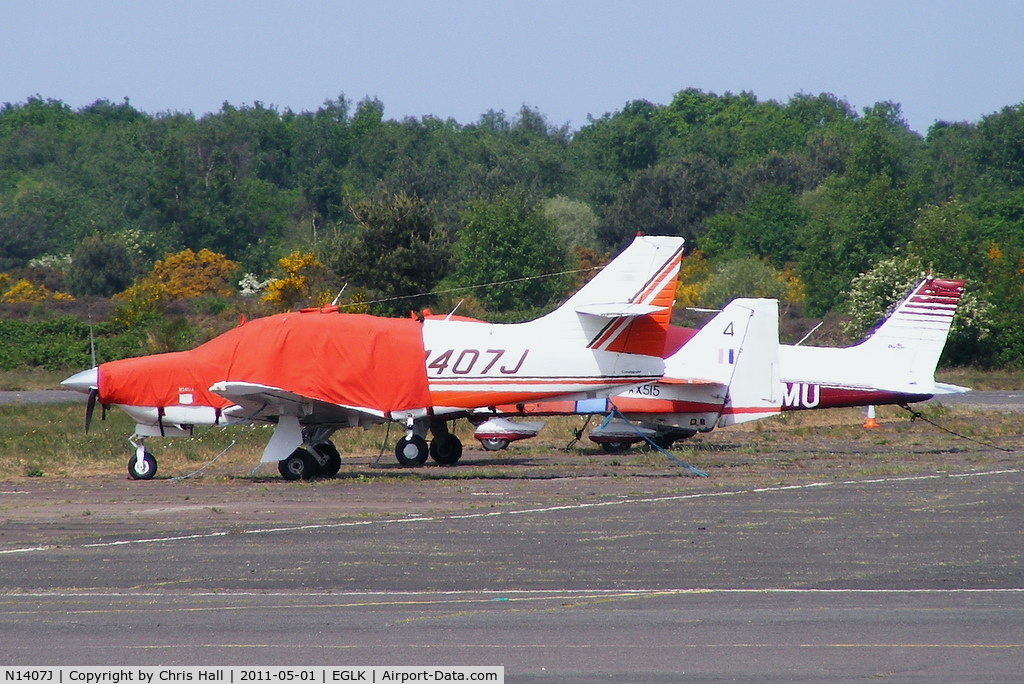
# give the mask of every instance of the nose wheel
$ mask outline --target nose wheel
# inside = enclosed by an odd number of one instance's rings
[[[156,475],[157,469],[157,461],[145,447],[144,441],[141,439],[137,442],[132,442],[135,447],[135,452],[128,461],[127,467],[129,476],[135,480],[150,480]]]

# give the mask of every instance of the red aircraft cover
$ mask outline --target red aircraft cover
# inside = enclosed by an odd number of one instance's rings
[[[207,390],[217,381],[251,382],[284,389],[299,395],[328,402],[386,412],[430,407],[430,400],[424,360],[421,324],[416,320],[382,318],[361,314],[341,314],[329,309],[317,309],[265,317],[245,323],[192,350],[103,363],[99,369],[99,400],[105,404],[119,403],[162,407],[185,404],[207,405],[223,409],[231,403]]]

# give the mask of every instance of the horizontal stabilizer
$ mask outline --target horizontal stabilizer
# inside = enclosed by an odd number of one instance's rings
[[[619,303],[593,304],[576,307],[576,313],[607,318],[633,317],[653,314],[670,310],[671,307],[659,306],[652,304],[647,304],[624,302]]]
[[[958,394],[973,391],[968,387],[961,386],[945,383],[935,383],[933,392],[935,395],[950,394]]]
[[[659,380],[659,384],[668,386],[673,385],[710,387],[714,386],[722,388],[723,395],[728,389],[728,383],[723,383],[715,380],[695,378],[678,378],[665,376]]]
[[[568,342],[582,341],[585,348],[593,352],[604,352],[623,355],[638,355],[661,358],[670,321],[682,256],[683,238],[671,236],[637,236],[630,245],[557,309],[538,320],[527,324],[534,328],[529,333],[531,337],[560,338]],[[634,359],[623,363],[634,364]]]

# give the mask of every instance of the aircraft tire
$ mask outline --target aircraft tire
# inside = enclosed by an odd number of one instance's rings
[[[128,462],[128,473],[131,478],[137,480],[148,480],[153,479],[157,471],[157,463],[155,459],[148,450],[144,450],[143,455],[143,459],[139,460],[137,454],[133,454]]]
[[[332,442],[327,441],[316,445],[316,449],[322,454],[327,457],[327,462],[322,468],[322,476],[329,478],[336,476],[340,469],[342,463],[340,454],[335,446]]]
[[[427,460],[429,453],[429,448],[424,438],[414,434],[410,437],[403,436],[397,443],[395,449],[395,454],[399,464],[405,467],[415,467],[422,466]]]
[[[652,438],[653,443],[658,447],[662,449],[668,449],[676,442],[676,435],[672,433],[659,433]]]
[[[455,465],[461,457],[463,452],[463,445],[456,435],[449,433],[443,433],[434,437],[430,444],[429,451],[430,457],[436,462],[441,465]]]
[[[510,443],[509,439],[499,438],[485,438],[480,440],[482,448],[487,451],[498,451],[507,449]]]
[[[678,429],[667,432],[658,433],[652,438],[655,445],[663,449],[668,449],[676,442],[685,439],[689,439],[698,433],[694,430]]]
[[[629,450],[632,445],[628,442],[602,442],[601,445],[602,450],[610,454],[614,454],[623,453]]]
[[[315,477],[320,471],[319,465],[314,457],[301,447],[295,449],[288,457],[280,461],[278,466],[279,472],[284,479],[291,481],[302,479],[309,480]]]

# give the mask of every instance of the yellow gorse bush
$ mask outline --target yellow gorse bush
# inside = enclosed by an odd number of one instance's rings
[[[271,280],[266,285],[261,300],[270,304],[280,311],[287,311],[293,309],[301,302],[310,296],[310,280],[309,275],[317,271],[322,271],[325,266],[311,253],[302,253],[296,251],[278,260],[278,265],[285,272],[285,277]]]
[[[9,288],[10,276],[5,273],[0,275],[0,302],[9,304],[18,303],[28,303],[50,301],[74,301],[74,297],[66,292],[52,291],[43,285],[35,285],[25,279],[20,279]]]
[[[231,285],[239,265],[225,256],[204,248],[197,252],[187,249],[180,252],[166,255],[164,259],[157,261],[150,272],[125,291],[116,295],[115,298],[131,301],[138,299],[177,300],[209,295],[229,296],[235,293]]]
[[[676,307],[693,307],[700,306],[703,292],[707,282],[712,272],[710,263],[699,250],[695,250],[683,258],[680,270],[676,292]]]

